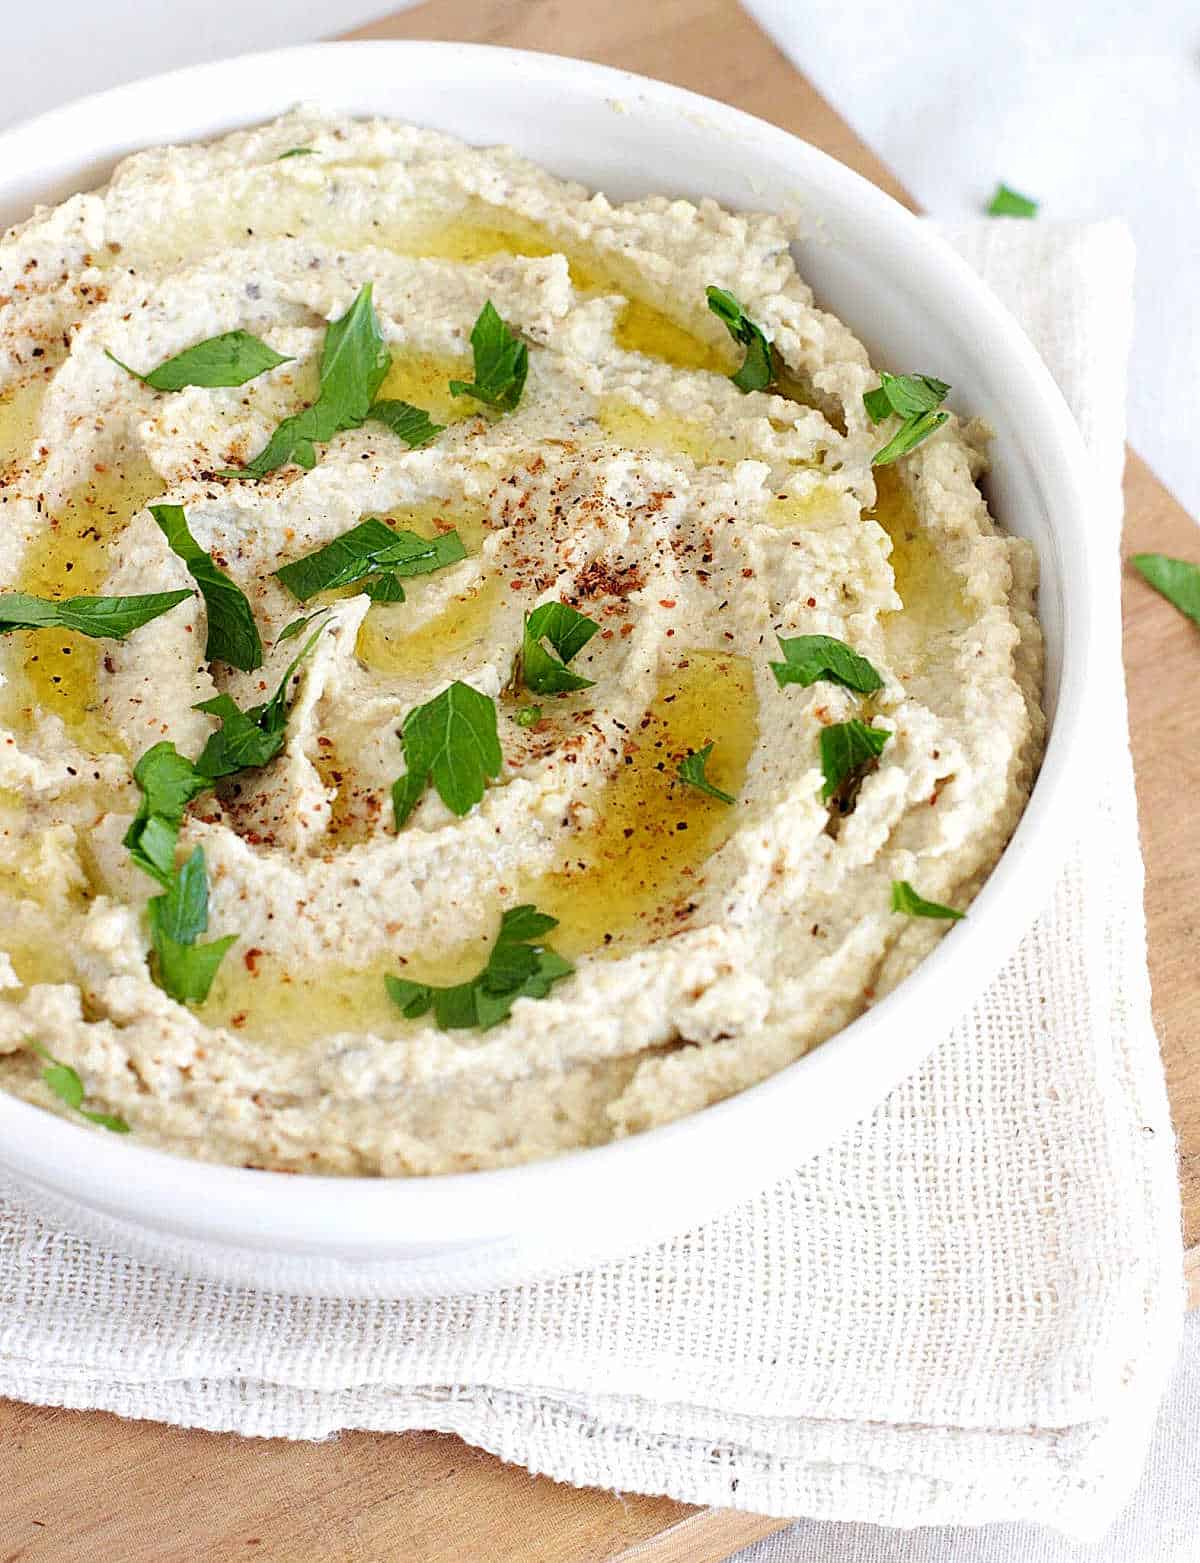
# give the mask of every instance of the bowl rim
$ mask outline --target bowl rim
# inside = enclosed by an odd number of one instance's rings
[[[1086,525],[1093,481],[1082,437],[1057,385],[1020,326],[966,262],[890,195],[800,137],[738,109],[672,84],[591,62],[489,45],[397,40],[313,44],[256,52],[151,76],[70,102],[0,133],[0,167],[22,170],[44,140],[99,121],[111,106],[169,88],[191,95],[206,84],[227,90],[238,78],[298,82],[286,99],[296,104],[335,51],[340,64],[330,103],[344,102],[350,63],[382,57],[402,70],[453,68],[466,79],[482,83],[504,66],[519,68],[526,80],[609,100],[636,97],[651,108],[704,119],[713,131],[774,150],[797,171],[813,204],[830,191],[882,231],[898,256],[919,269],[936,269],[959,314],[969,314],[973,332],[1002,357],[1029,413],[1021,422],[1049,454],[1046,502],[1059,551],[1072,568],[1063,571],[1064,629],[1057,706],[1036,786],[1010,840],[972,905],[972,915],[876,1005],[806,1055],[728,1099],[629,1137],[510,1167],[424,1176],[287,1175],[197,1159],[89,1129],[0,1090],[0,1166],[26,1180],[149,1225],[225,1241],[233,1233],[291,1250],[347,1248],[384,1256],[407,1243],[464,1244],[512,1232],[517,1218],[559,1207],[593,1213],[621,1187],[629,1194],[672,1159],[672,1175],[695,1175],[709,1188],[712,1213],[764,1187],[809,1152],[786,1143],[763,1156],[750,1176],[726,1166],[720,1182],[702,1170],[723,1142],[744,1146],[747,1127],[760,1145],[772,1129],[785,1138],[790,1104],[827,1080],[857,1075],[859,1101],[847,1124],[867,1116],[900,1080],[911,1074],[994,976],[1042,906],[1072,835],[1070,820],[1088,787],[1088,666],[1095,637],[1095,550]],[[264,123],[278,112],[275,95],[205,137]],[[930,1024],[895,1027],[895,1010],[934,1016]],[[185,139],[155,135],[150,125],[145,147]]]

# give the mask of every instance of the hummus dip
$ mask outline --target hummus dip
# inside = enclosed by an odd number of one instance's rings
[[[987,430],[953,416],[896,462],[872,464],[902,419],[873,421],[863,397],[881,385],[864,349],[797,276],[784,220],[658,197],[616,206],[501,149],[478,150],[403,123],[345,121],[302,109],[260,130],[128,157],[106,188],[39,211],[0,244],[1,589],[53,599],[192,590],[187,599],[118,639],[44,626],[0,634],[0,1087],[51,1110],[96,1112],[146,1143],[210,1160],[292,1171],[409,1175],[503,1166],[634,1133],[725,1098],[795,1060],[896,986],[953,923],[892,910],[893,883],[962,912],[997,860],[1028,797],[1044,738],[1034,552],[997,528],[978,489]],[[170,996],[151,944],[147,900],[164,892],[124,844],[143,799],[133,765],[160,743],[193,762],[221,725],[201,704],[226,694],[243,712],[266,703],[283,680],[287,722],[276,753],[195,795],[179,826],[178,864],[201,847],[209,891],[206,940],[230,940],[202,1003]],[[237,476],[284,420],[314,401],[326,335],[368,285],[389,366],[377,396],[422,408],[443,431],[416,448],[370,417],[259,479]],[[493,711],[501,759],[460,813],[427,784],[397,829],[390,789],[406,772],[405,720],[458,681]],[[455,530],[461,557],[403,581],[403,602],[347,584],[301,602],[275,573],[368,519],[427,540]],[[555,951],[552,979],[519,990],[488,1025],[446,1026],[422,985],[468,984],[486,967],[504,912],[521,905],[558,922],[524,947]],[[207,655],[209,607],[148,506],[181,506],[195,543],[246,597],[265,650],[250,671]],[[137,378],[185,349],[231,331],[253,334],[282,361],[242,383],[159,390]],[[521,680],[526,616],[554,602],[595,625],[584,645],[558,658],[585,688],[539,694]],[[494,405],[449,383],[479,383],[470,334],[488,301],[527,350],[527,378],[514,405]],[[878,674],[875,689],[776,678],[780,636],[842,642]],[[732,378],[750,351],[705,300],[710,286],[727,290],[771,344],[771,388],[744,391]],[[886,735],[831,788],[821,734],[853,722]],[[307,656],[287,672],[311,631],[279,633],[320,608]]]

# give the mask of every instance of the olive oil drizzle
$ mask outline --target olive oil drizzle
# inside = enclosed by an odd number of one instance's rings
[[[891,540],[890,564],[904,611],[885,616],[885,632],[908,631],[918,619],[924,634],[961,628],[970,620],[961,580],[936,545],[920,518],[908,489],[895,466],[884,466],[874,470],[877,495],[875,505],[863,514],[880,525]]]
[[[678,759],[712,740],[716,745],[707,771],[714,783],[735,794],[741,791],[758,734],[753,672],[746,659],[701,649],[685,653],[664,673],[644,714],[626,737],[615,765],[596,781],[589,822],[580,829],[565,827],[555,863],[547,873],[527,877],[512,894],[512,902],[531,901],[560,921],[547,942],[569,958],[595,952],[618,951],[685,929],[704,881],[705,864],[736,829],[736,810],[674,780]],[[208,1025],[225,1025],[260,1040],[299,1045],[344,1030],[400,1038],[422,1023],[406,1021],[385,997],[383,975],[390,972],[441,985],[466,980],[487,960],[489,937],[431,950],[418,929],[410,931],[411,946],[357,971],[333,966],[300,973],[286,971],[276,959],[255,952],[247,963],[226,962],[200,1015]]]
[[[555,240],[549,231],[512,213],[504,226],[495,222],[495,211],[477,203],[456,219],[427,227],[419,225],[391,245],[403,252],[472,264],[501,254],[537,258],[557,253],[565,254],[573,287],[586,296],[618,293],[626,298],[615,324],[614,339],[622,350],[658,358],[680,368],[728,374],[734,361],[725,343],[710,342],[673,319],[659,307],[638,296],[629,281],[618,276],[611,262],[599,255]]]
[[[687,653],[663,675],[648,708],[627,737],[616,767],[596,785],[590,825],[566,835],[557,867],[523,885],[520,896],[560,919],[554,946],[569,957],[660,937],[686,925],[694,895],[702,884],[704,864],[737,827],[737,810],[675,780],[679,759],[713,741],[708,775],[715,785],[737,796],[741,792],[758,733],[753,671],[745,658],[699,649]]]
[[[519,887],[519,894],[560,919],[552,943],[567,956],[622,949],[686,928],[709,861],[736,827],[736,810],[679,783],[674,773],[684,754],[715,743],[707,774],[722,789],[740,794],[758,734],[753,672],[743,658],[702,648],[675,656],[612,767],[594,780],[586,824],[565,828],[557,862]],[[365,969],[288,973],[262,951],[225,962],[202,1013],[205,1020],[266,1040],[302,1042],[343,1030],[403,1036],[412,1026],[388,1004],[381,979],[385,969],[440,983],[460,980],[478,968],[487,941],[447,950],[401,950]],[[109,550],[133,514],[162,489],[160,481],[140,457],[125,456],[98,470],[61,507],[27,553],[20,588],[48,596],[98,590],[107,572]],[[428,674],[485,639],[501,599],[502,582],[489,574],[450,599],[440,611],[410,631],[412,603],[371,606],[355,648],[362,663],[382,676]],[[95,747],[112,747],[96,708],[95,646],[33,650],[17,683],[25,702],[58,711],[72,731]],[[645,300],[633,296],[623,307],[614,328],[617,346],[688,369],[729,374],[730,353],[691,332]],[[692,455],[697,461],[739,460],[737,439],[665,414],[649,419],[628,405],[608,403],[599,416],[606,433],[618,443]],[[470,368],[464,360],[399,350],[379,395],[414,402],[448,425],[480,416],[477,406],[448,394],[447,382]],[[510,229],[466,219],[408,239],[418,253],[468,261],[500,254],[546,255],[561,247],[530,225]],[[470,554],[478,552],[486,529],[482,509],[448,500],[388,510],[396,525],[428,534],[449,524],[457,528]],[[573,282],[584,293],[628,292],[600,260],[578,253],[568,256]],[[334,835],[345,846],[368,834],[345,798],[334,801]],[[320,766],[323,779],[336,785],[342,774],[332,754]],[[422,580],[405,589],[414,601],[430,586]]]
[[[99,593],[110,568],[110,551],[132,516],[163,489],[161,479],[141,456],[125,450],[96,466],[86,479],[52,510],[47,523],[29,539],[14,590],[55,598]],[[121,742],[102,715],[98,687],[99,663],[104,654],[104,644],[64,632],[47,631],[11,636],[5,650],[11,681],[3,693],[0,716],[18,731],[29,731],[40,711],[60,716],[69,735],[90,753],[121,752]]]

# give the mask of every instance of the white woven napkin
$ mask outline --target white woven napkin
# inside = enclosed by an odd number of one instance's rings
[[[950,234],[1026,324],[1076,411],[1097,472],[1095,524],[1112,542],[1103,598],[1108,644],[1093,676],[1107,696],[1108,763],[1101,806],[1089,816],[1052,899],[999,979],[919,1073],[838,1143],[736,1213],[635,1257],[555,1280],[455,1299],[353,1302],[258,1293],[168,1273],[56,1228],[9,1190],[0,1191],[0,1395],[250,1434],[317,1438],[343,1428],[445,1430],[554,1478],[749,1510],[907,1525],[1027,1518],[1085,1537],[1101,1533],[1133,1485],[1176,1344],[1181,1306],[1181,1261],[1172,1133],[1148,1003],[1139,854],[1119,655],[1117,550],[1125,364],[1130,330],[1132,245],[1120,224],[1051,227],[1005,220]]]

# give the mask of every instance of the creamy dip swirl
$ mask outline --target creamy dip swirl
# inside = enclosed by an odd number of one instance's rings
[[[39,212],[0,245],[0,568],[5,589],[55,596],[161,591],[193,584],[145,505],[183,505],[194,536],[248,595],[268,654],[253,674],[205,661],[205,606],[198,596],[117,642],[41,629],[0,640],[0,1086],[52,1108],[32,1039],[78,1070],[90,1105],[124,1116],[138,1139],[203,1158],[281,1169],[400,1175],[505,1165],[630,1133],[704,1106],[780,1069],[852,1019],[912,969],[947,926],[891,912],[892,880],[964,909],[1001,852],[1029,793],[1043,737],[1033,551],[997,529],[978,490],[984,431],[954,418],[896,467],[871,468],[881,438],[862,406],[879,377],[848,328],[818,307],[794,268],[785,221],[658,197],[617,207],[520,159],[396,123],[340,121],[304,110],[213,145],[155,150],[126,159],[106,189]],[[164,738],[194,757],[217,723],[195,705],[225,690],[244,708],[268,698],[298,646],[275,637],[302,610],[271,572],[371,516],[425,535],[457,528],[468,557],[406,585],[402,604],[341,591],[296,686],[282,753],[195,802],[180,849],[205,848],[212,936],[237,935],[205,1004],[171,1000],[151,977],[144,903],[156,889],[121,843],[139,801],[132,764]],[[376,423],[334,437],[310,472],[291,465],[256,483],[214,477],[258,453],[278,421],[314,398],[323,333],[368,281],[393,364],[381,394],[423,406],[446,432],[416,451]],[[450,1031],[403,1016],[384,990],[385,973],[445,984],[479,970],[505,908],[528,901],[560,920],[547,941],[576,971],[489,1031]],[[430,788],[400,832],[389,807],[404,716],[458,678],[496,701],[504,768],[476,808],[457,819]],[[105,356],[147,370],[201,339],[241,328],[292,360],[241,387],[154,393]],[[546,601],[567,602],[602,627],[571,664],[593,687],[537,698],[510,688],[525,614]],[[447,388],[471,377],[470,328],[487,299],[529,346],[529,378],[519,405],[501,417]],[[778,636],[835,635],[871,661],[885,682],[868,700],[831,682],[780,689],[770,670]],[[859,716],[892,735],[844,818],[822,801],[821,728]],[[740,391],[730,380],[741,355],[704,300],[709,283],[732,290],[775,345],[787,395]],[[676,780],[679,758],[711,742],[710,779],[738,799],[732,807]],[[533,697],[541,719],[515,720]]]

